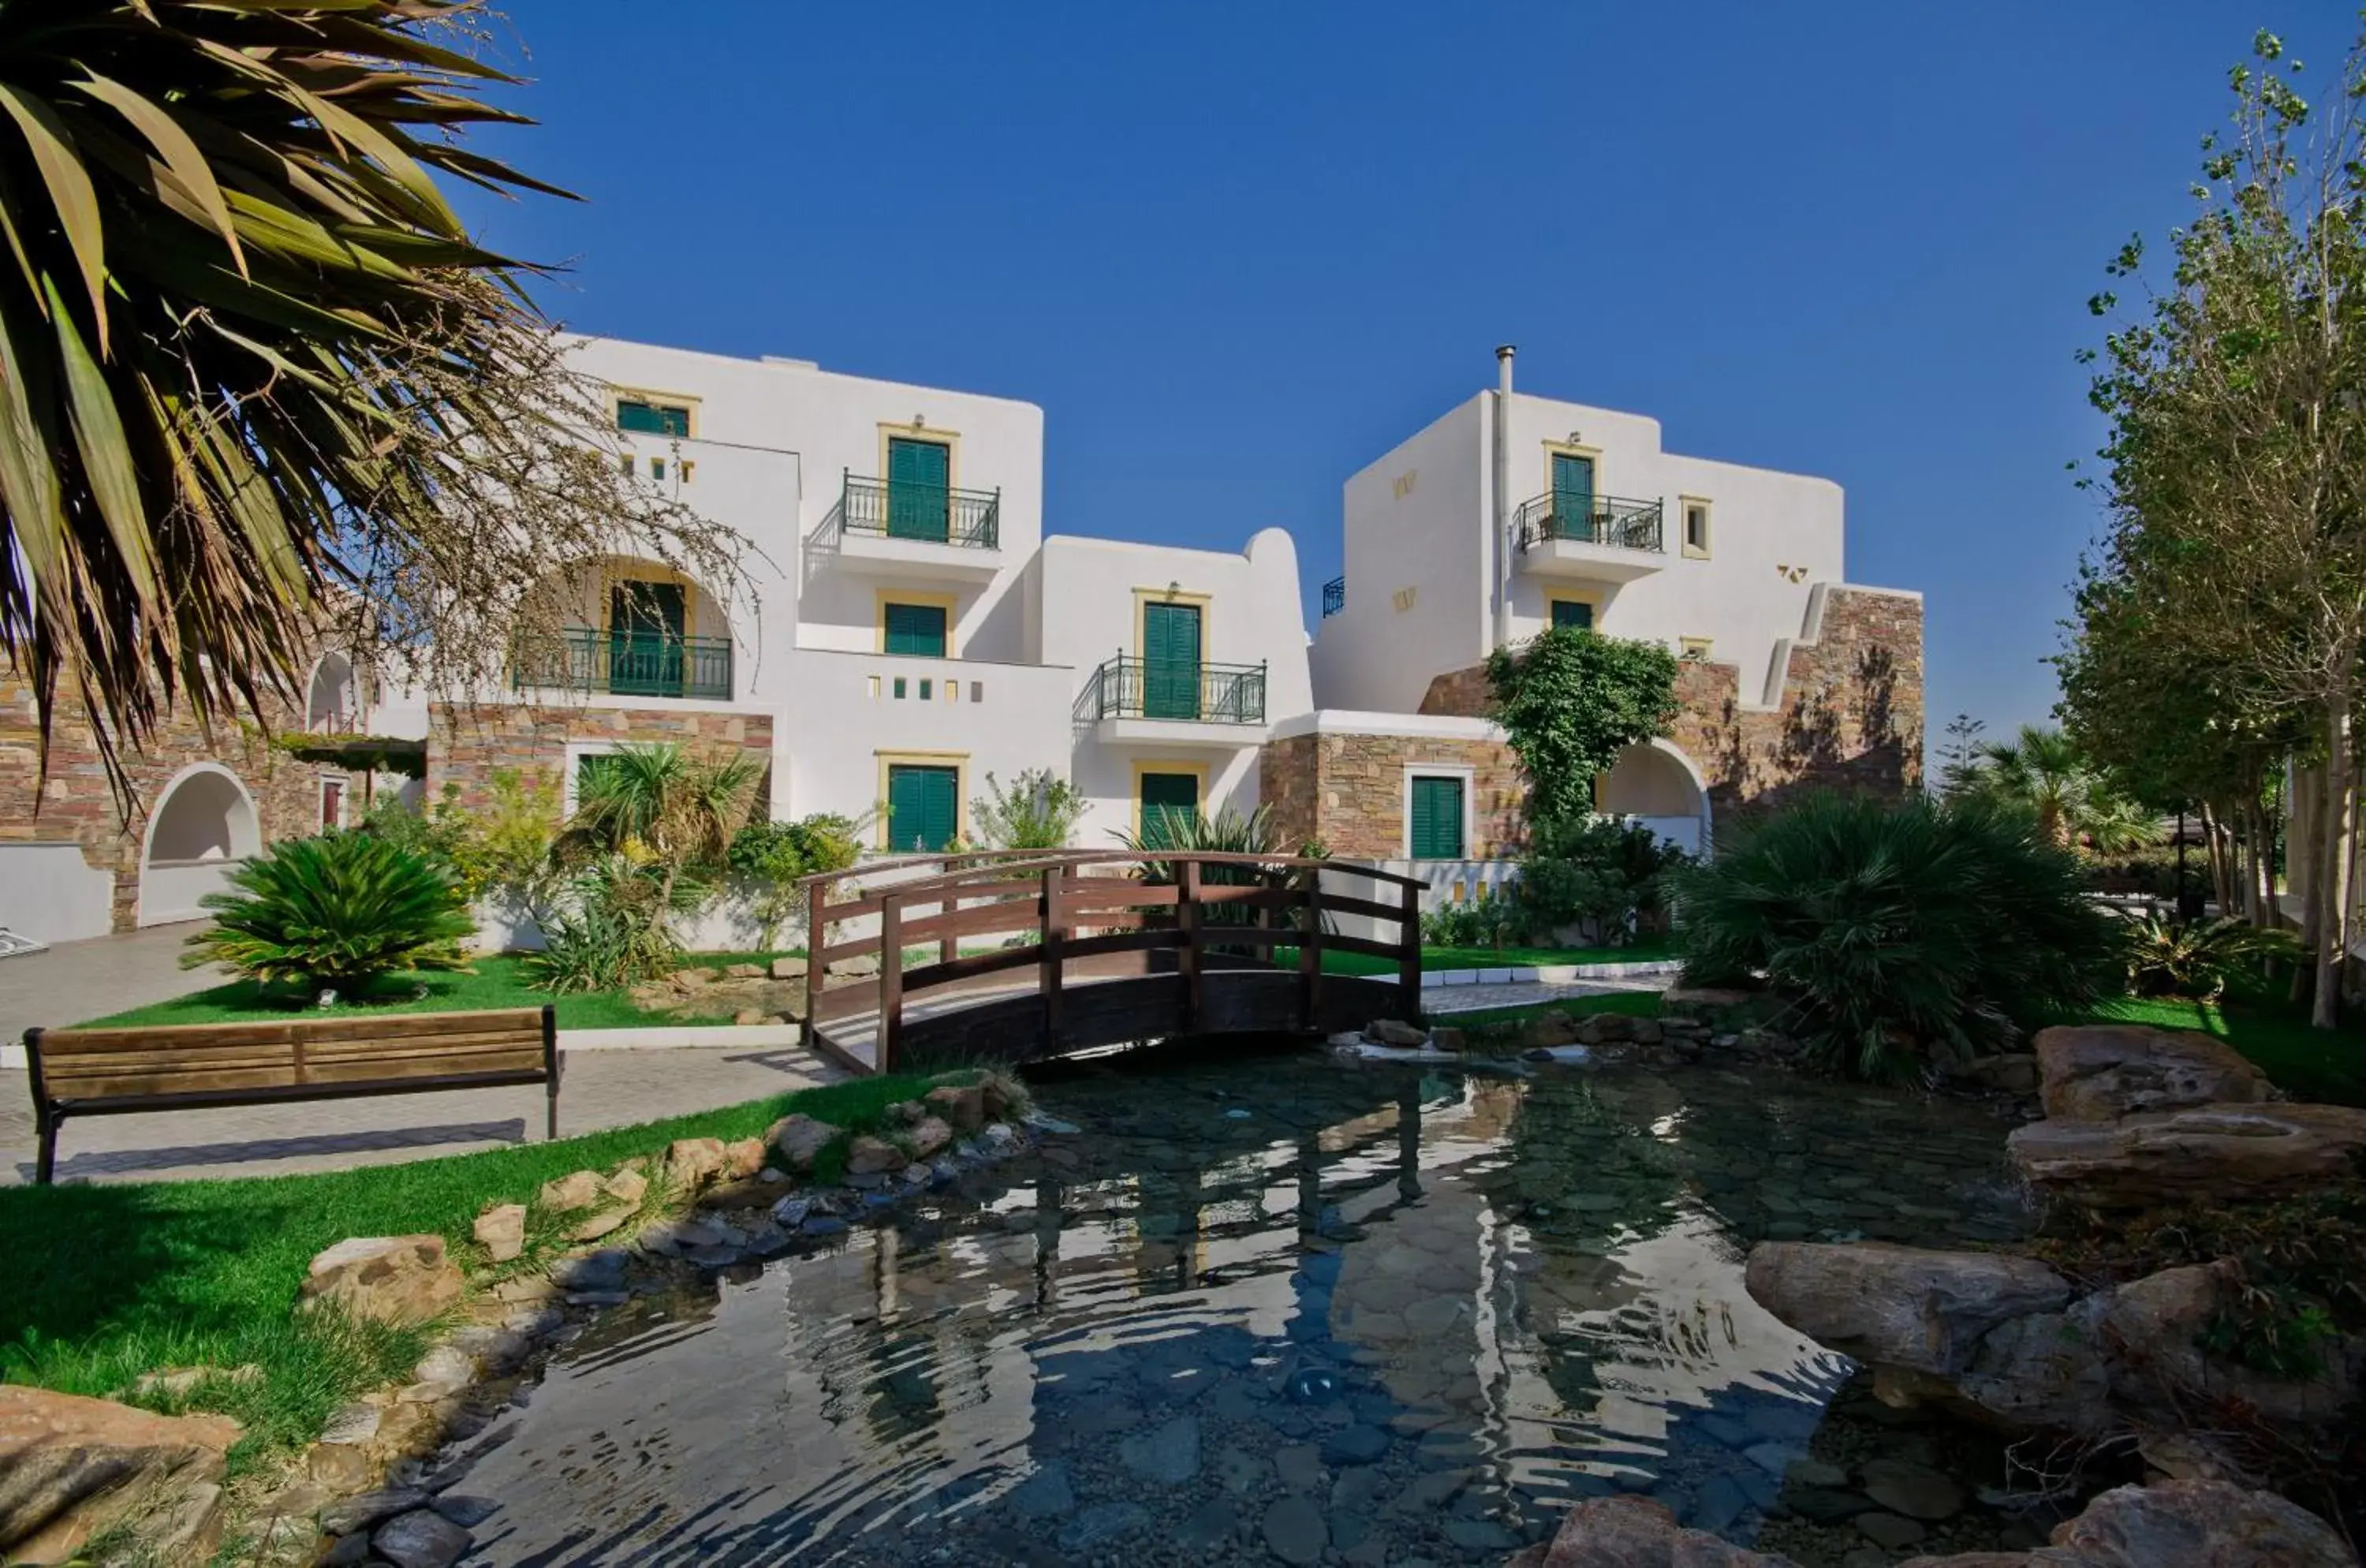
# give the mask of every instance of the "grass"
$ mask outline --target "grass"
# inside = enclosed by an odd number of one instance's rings
[[[473,973],[406,974],[386,977],[366,998],[321,1010],[301,994],[242,979],[163,1002],[89,1021],[88,1026],[201,1024],[284,1018],[294,1013],[325,1016],[523,1008],[554,1004],[559,1029],[646,1027],[658,1022],[729,1024],[731,1015],[700,1013],[693,1003],[676,1012],[658,1014],[641,1010],[622,992],[609,991],[556,996],[529,987],[521,957],[504,954],[475,959]],[[741,962],[768,963],[776,953],[721,953],[689,954],[686,966],[717,968]]]
[[[2366,1024],[2352,1022],[2329,1032],[2312,1028],[2304,1007],[2254,987],[2231,990],[2221,1004],[2169,998],[2117,998],[2097,1007],[2090,1021],[2136,1023],[2160,1028],[2201,1032],[2224,1041],[2259,1066],[2276,1086],[2299,1100],[2366,1107]]]
[[[1421,964],[1425,972],[1488,968],[1668,961],[1677,956],[1671,940],[1665,937],[1649,937],[1624,947],[1552,948],[1523,947],[1424,947]],[[1395,973],[1394,960],[1335,951],[1323,953],[1325,973],[1360,976]],[[1295,964],[1299,956],[1296,947],[1277,948],[1274,961],[1285,968]]]
[[[923,1093],[927,1079],[894,1077],[851,1080],[739,1106],[556,1142],[327,1174],[215,1181],[0,1189],[0,1235],[7,1236],[11,1286],[0,1294],[0,1377],[81,1394],[114,1396],[142,1372],[170,1367],[259,1365],[265,1375],[251,1385],[217,1381],[200,1388],[186,1406],[219,1410],[245,1422],[248,1435],[233,1456],[241,1468],[311,1440],[332,1411],[365,1389],[407,1373],[429,1337],[296,1316],[290,1309],[312,1256],[347,1236],[441,1233],[465,1264],[474,1217],[490,1203],[528,1201],[542,1182],[583,1168],[606,1169],[633,1156],[654,1156],[676,1137],[749,1138],[794,1109],[856,1132],[878,1127],[889,1104]],[[158,1409],[183,1408],[168,1399],[141,1400]]]

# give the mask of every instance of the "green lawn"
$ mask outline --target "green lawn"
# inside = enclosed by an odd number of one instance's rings
[[[314,1009],[306,997],[282,989],[268,989],[250,981],[234,982],[167,1001],[89,1021],[95,1026],[194,1024],[252,1021],[320,1012],[327,1014],[462,1010],[555,1006],[560,1029],[644,1027],[662,1022],[729,1024],[732,1016],[703,1014],[691,1008],[671,1015],[644,1012],[621,993],[604,992],[554,996],[529,987],[521,959],[508,954],[477,958],[473,973],[409,974],[387,977],[368,998],[326,1010]],[[772,953],[700,953],[688,956],[689,965],[715,968],[740,962],[770,962]]]
[[[1678,956],[1670,938],[1651,936],[1624,947],[1560,948],[1509,947],[1504,949],[1465,947],[1424,947],[1421,965],[1425,973],[1467,969],[1617,963],[1664,962]],[[1323,954],[1325,973],[1350,975],[1394,974],[1396,966],[1392,960],[1335,951]],[[1275,951],[1275,963],[1286,968],[1298,962],[1298,949],[1281,946]]]
[[[2259,1066],[2279,1088],[2299,1100],[2366,1106],[2366,1024],[2354,1021],[2330,1032],[2311,1028],[2304,1010],[2278,996],[2230,994],[2223,1005],[2169,999],[2120,998],[2101,1005],[2093,1015],[2096,1021],[2141,1023],[2161,1028],[2203,1032],[2223,1040]]]
[[[1572,998],[1509,1007],[1455,1012],[1431,1012],[1427,1016],[1431,1024],[1473,1031],[1517,1024],[1532,1018],[1557,1011],[1575,1018],[1593,1013],[1611,1013],[1652,1019],[1662,1015],[1662,995],[1655,991],[1636,991]]]
[[[434,1232],[466,1243],[475,1217],[490,1202],[527,1201],[543,1181],[584,1168],[605,1169],[630,1156],[657,1155],[674,1137],[749,1138],[794,1108],[857,1132],[877,1126],[888,1104],[923,1093],[928,1080],[901,1077],[853,1080],[710,1112],[560,1141],[327,1174],[214,1181],[0,1189],[0,1235],[7,1237],[11,1288],[0,1293],[0,1377],[99,1397],[121,1391],[141,1372],[170,1366],[263,1367],[259,1385],[210,1384],[189,1404],[226,1412],[249,1427],[240,1462],[310,1441],[332,1410],[364,1389],[404,1373],[422,1351],[424,1335],[324,1328],[290,1312],[310,1258],[344,1237]]]

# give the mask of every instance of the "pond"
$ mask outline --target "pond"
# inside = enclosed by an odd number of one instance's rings
[[[815,1250],[617,1308],[557,1353],[531,1398],[477,1438],[457,1490],[498,1500],[472,1563],[1497,1563],[1586,1495],[1640,1490],[1727,1538],[1818,1555],[1785,1491],[1833,1495],[1827,1561],[1867,1545],[1845,1516],[1877,1506],[1846,1488],[1848,1451],[1944,1462],[1932,1437],[1826,1419],[1854,1369],[1757,1309],[1741,1288],[1741,1258],[1759,1238],[1883,1238],[1934,1246],[2012,1238],[2029,1221],[2001,1154],[2007,1122],[1980,1108],[1910,1094],[1713,1070],[1548,1067],[1526,1077],[1229,1048],[1221,1058],[1145,1051],[1036,1081],[1040,1111],[1075,1129]],[[1932,1532],[1987,1544],[1968,1492]]]

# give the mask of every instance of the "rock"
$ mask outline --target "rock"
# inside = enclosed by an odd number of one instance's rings
[[[1322,1446],[1321,1458],[1325,1464],[1335,1467],[1370,1465],[1379,1462],[1387,1452],[1391,1442],[1390,1433],[1380,1427],[1364,1424],[1343,1427],[1330,1436]]]
[[[716,1138],[677,1139],[667,1147],[660,1168],[663,1180],[671,1190],[684,1196],[694,1196],[722,1178],[731,1160],[724,1144]]]
[[[920,1121],[928,1113],[918,1100],[904,1100],[888,1104],[884,1113],[888,1122],[898,1126],[911,1126]]]
[[[465,1388],[476,1380],[479,1370],[474,1356],[454,1345],[445,1345],[431,1349],[414,1367],[412,1376],[415,1382],[437,1385],[456,1391]]]
[[[551,1281],[569,1292],[612,1292],[622,1288],[628,1261],[627,1254],[617,1248],[606,1248],[580,1257],[564,1258],[554,1264],[548,1271]]]
[[[1043,1462],[1025,1480],[1008,1493],[1004,1501],[1010,1511],[1023,1520],[1033,1520],[1063,1517],[1076,1510],[1076,1499],[1065,1463],[1056,1459]]]
[[[326,1249],[312,1259],[297,1304],[299,1311],[338,1310],[354,1318],[403,1327],[427,1323],[457,1306],[466,1291],[462,1271],[447,1258],[445,1239],[436,1234],[406,1236],[351,1238]]]
[[[1549,1050],[1579,1043],[1579,1028],[1567,1015],[1558,1012],[1548,1012],[1524,1021],[1518,1036],[1518,1043],[1526,1050]]]
[[[2236,1103],[2131,1115],[2112,1123],[2051,1118],[2015,1129],[2008,1137],[2008,1150],[2023,1177],[2045,1193],[2096,1209],[2144,1208],[2190,1200],[2228,1201],[2273,1198],[2306,1190],[2351,1173],[2354,1160],[2366,1153],[2366,1109],[2311,1104]]]
[[[2308,1511],[2273,1494],[2214,1481],[2170,1481],[2150,1487],[2123,1486],[2098,1495],[2079,1517],[2056,1529],[2051,1544],[2031,1554],[2031,1562],[2043,1568],[2130,1568],[2141,1564],[2191,1564],[2197,1568],[2355,1568],[2357,1560],[2332,1529]]]
[[[2040,1081],[2039,1059],[2032,1053],[2016,1053],[1977,1058],[1966,1066],[1963,1075],[1967,1080],[1985,1088],[2007,1093],[2024,1094],[2037,1090]]]
[[[1894,1514],[1875,1512],[1858,1516],[1853,1522],[1860,1532],[1878,1545],[1892,1551],[1921,1542],[1927,1533],[1923,1527],[1912,1519]]]
[[[1662,1043],[1663,1032],[1658,1021],[1651,1019],[1635,1019],[1628,1027],[1628,1037],[1632,1042],[1641,1044],[1657,1044]]]
[[[1172,1486],[1187,1483],[1198,1474],[1200,1463],[1200,1427],[1195,1417],[1185,1416],[1177,1417],[1146,1433],[1127,1437],[1120,1446],[1119,1461],[1130,1472],[1158,1484]]]
[[[760,1009],[751,1007],[736,1010],[732,1022],[737,1026],[760,1026],[772,1022],[772,1016]]]
[[[1860,1487],[1873,1501],[1895,1514],[1923,1521],[1942,1521],[1962,1512],[1966,1498],[1963,1488],[1949,1476],[1925,1466],[1894,1459],[1876,1459],[1866,1461],[1860,1471]],[[1904,1546],[1911,1541],[1884,1542]]]
[[[768,977],[770,971],[764,964],[742,962],[726,965],[724,975],[736,979],[762,979]]]
[[[501,1505],[495,1499],[473,1495],[446,1493],[434,1498],[431,1506],[435,1512],[461,1528],[472,1529],[498,1510]]]
[[[1430,1031],[1429,1043],[1433,1049],[1453,1053],[1461,1053],[1468,1049],[1467,1032],[1459,1028],[1438,1026]]]
[[[1755,1552],[1729,1543],[1707,1532],[1681,1528],[1666,1505],[1644,1496],[1621,1495],[1590,1499],[1571,1509],[1538,1561],[1541,1568],[1797,1568],[1791,1559]]]
[[[2043,1029],[2034,1041],[2046,1116],[2076,1121],[2110,1122],[2129,1114],[2158,1112],[2214,1104],[2256,1103],[2276,1098],[2267,1076],[2228,1044],[2201,1032],[2164,1031],[2139,1025],[2073,1025]]]
[[[2282,1380],[2204,1353],[2200,1343],[2203,1330],[2236,1306],[2242,1288],[2230,1265],[2224,1263],[2169,1269],[2091,1297],[2074,1307],[2072,1315],[2101,1347],[2110,1365],[2111,1390],[2115,1401],[2179,1426],[2191,1404],[2248,1405],[2272,1424],[2325,1423],[2338,1414],[2356,1394],[2357,1346],[2327,1345],[2321,1372],[2314,1378]]]
[[[1983,1335],[2012,1318],[2061,1309],[2069,1301],[2070,1286],[2053,1269],[2036,1260],[1990,1254],[1935,1252],[1876,1242],[1831,1244],[1769,1242],[1751,1250],[1744,1282],[1750,1296],[1787,1325],[1831,1348],[1864,1360],[1949,1376],[1970,1367]]]
[[[318,1521],[322,1532],[332,1535],[345,1535],[366,1529],[386,1519],[425,1506],[431,1499],[425,1491],[414,1488],[394,1488],[369,1492],[332,1503],[319,1511]]]
[[[769,969],[770,977],[782,981],[801,980],[806,976],[808,968],[807,960],[801,956],[784,956],[773,959]]]
[[[574,1243],[585,1243],[602,1238],[622,1227],[631,1216],[625,1211],[616,1211],[594,1217],[571,1229],[568,1238]]]
[[[843,1134],[843,1129],[802,1113],[794,1113],[776,1122],[768,1131],[765,1140],[771,1146],[777,1148],[793,1169],[809,1173],[822,1150]]]
[[[1078,1512],[1056,1539],[1060,1549],[1072,1554],[1088,1552],[1091,1549],[1145,1530],[1153,1523],[1147,1510],[1133,1503],[1106,1502],[1094,1504]]]
[[[490,1260],[496,1263],[511,1261],[521,1256],[524,1247],[527,1210],[524,1204],[511,1203],[493,1206],[479,1215],[474,1224],[473,1236],[478,1245],[484,1248]]]
[[[128,1392],[137,1397],[185,1399],[209,1382],[248,1386],[262,1382],[264,1374],[259,1365],[250,1363],[229,1369],[207,1366],[168,1368],[143,1373],[134,1380]]]
[[[957,1134],[967,1134],[979,1131],[986,1123],[985,1094],[981,1085],[946,1086],[931,1089],[924,1097],[924,1107]]]
[[[898,1169],[907,1162],[904,1154],[893,1145],[873,1136],[858,1136],[852,1142],[848,1152],[846,1169],[851,1175],[873,1175]]]
[[[880,960],[876,954],[866,953],[833,962],[827,965],[825,973],[827,977],[834,979],[860,979],[875,977],[880,973]]]
[[[1321,1508],[1302,1496],[1291,1495],[1273,1504],[1266,1512],[1260,1524],[1264,1540],[1275,1556],[1290,1564],[1306,1565],[1320,1562],[1329,1544],[1329,1528]]]
[[[713,983],[717,977],[713,970],[700,966],[687,966],[672,973],[668,979],[675,987],[685,990],[694,990]]]
[[[1748,1005],[1756,998],[1757,993],[1743,989],[1677,986],[1671,987],[1662,993],[1662,1007],[1669,1013],[1696,1017]]]
[[[1990,1416],[2016,1427],[2048,1428],[2099,1437],[2113,1424],[2106,1401],[2112,1378],[2094,1335],[2065,1313],[2038,1313],[2007,1321],[1983,1337],[1969,1370],[1956,1379],[1956,1392]]]
[[[578,1211],[590,1208],[601,1201],[604,1190],[600,1173],[583,1168],[544,1183],[537,1192],[536,1202],[544,1208],[560,1212]]]
[[[908,1134],[913,1158],[925,1161],[950,1145],[953,1136],[952,1130],[944,1121],[933,1116],[927,1116],[912,1126]]]
[[[761,1138],[752,1137],[724,1145],[725,1162],[721,1173],[724,1179],[740,1181],[754,1179],[764,1167],[766,1156],[766,1144]]]
[[[17,1384],[0,1384],[0,1562],[62,1562],[93,1537],[127,1526],[166,1562],[205,1562],[211,1557],[220,1535],[225,1452],[242,1436],[240,1423],[218,1415],[164,1416],[107,1401],[62,1394]]]
[[[640,1169],[627,1166],[606,1177],[602,1185],[609,1198],[629,1208],[637,1208],[645,1199],[648,1187],[648,1179]]]
[[[472,1542],[470,1532],[431,1509],[422,1508],[399,1516],[378,1528],[370,1538],[373,1550],[398,1568],[451,1568],[468,1550]]]
[[[1419,1047],[1429,1043],[1427,1032],[1415,1024],[1396,1019],[1380,1019],[1368,1025],[1364,1032],[1367,1038],[1382,1044],[1403,1048]]]

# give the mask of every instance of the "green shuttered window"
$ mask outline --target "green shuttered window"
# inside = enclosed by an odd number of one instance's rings
[[[950,448],[941,442],[891,438],[888,443],[888,535],[895,537],[946,542],[950,533]]]
[[[1153,603],[1144,607],[1144,713],[1145,717],[1191,719],[1200,717],[1201,634],[1201,618],[1199,605]]]
[[[1594,613],[1592,604],[1580,601],[1556,600],[1551,603],[1551,625],[1556,629],[1568,627],[1593,629]]]
[[[884,652],[893,655],[908,655],[942,658],[947,654],[946,610],[941,605],[889,603],[884,605]]]
[[[616,422],[619,430],[626,433],[652,434],[675,438],[687,438],[690,434],[690,410],[684,406],[661,404],[641,400],[625,399],[617,403]]]
[[[1163,847],[1175,842],[1178,829],[1187,828],[1200,810],[1200,782],[1196,774],[1145,772],[1141,774],[1141,834],[1146,847]]]
[[[1464,781],[1459,777],[1416,776],[1412,780],[1408,840],[1413,859],[1462,859],[1467,852],[1464,840]]]
[[[890,764],[888,772],[889,848],[896,853],[941,852],[955,839],[958,829],[959,769],[950,766]]]

